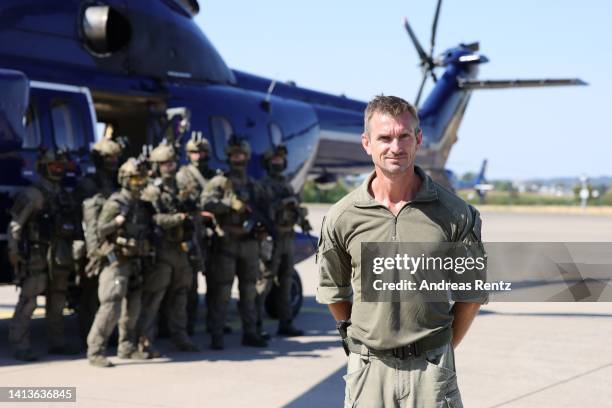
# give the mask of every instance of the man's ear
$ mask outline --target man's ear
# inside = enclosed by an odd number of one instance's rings
[[[416,130],[415,137],[416,135],[417,148],[419,148],[421,146],[423,137],[421,128],[419,128]]]
[[[362,146],[367,154],[370,155],[371,155],[370,146],[370,140],[367,133],[365,131],[363,134],[362,132],[361,138]]]

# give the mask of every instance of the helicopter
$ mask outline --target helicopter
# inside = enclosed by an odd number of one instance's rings
[[[0,114],[2,171],[0,175],[0,229],[5,231],[9,221],[8,213],[14,193],[37,178],[34,170],[37,148],[54,147],[69,151],[76,165],[68,178],[94,171],[89,152],[91,146],[108,128],[127,141],[127,155],[138,156],[143,145],[154,145],[162,141],[163,127],[174,118],[169,113],[181,109],[190,113],[190,131],[203,134],[210,142],[212,150],[211,167],[227,169],[225,147],[229,139],[238,135],[248,140],[254,152],[247,171],[255,178],[263,177],[262,155],[270,147],[283,143],[288,151],[286,175],[296,191],[300,191],[308,177],[316,174],[319,181],[333,180],[340,175],[361,173],[371,170],[371,160],[362,149],[363,113],[367,102],[299,87],[294,82],[284,82],[231,69],[193,18],[201,11],[197,0],[5,0],[0,5],[0,88],[8,90],[0,96]],[[479,43],[461,44],[435,55],[435,41],[441,4],[439,0],[436,7],[428,53],[424,49],[406,19],[404,26],[418,54],[423,78],[415,101],[424,135],[423,143],[416,160],[436,181],[449,186],[445,165],[472,92],[481,89],[585,84],[579,79],[550,79],[491,81],[477,79],[478,67],[489,60],[479,52]],[[13,275],[6,256],[6,234],[0,234],[0,282],[10,282]],[[313,253],[312,238],[298,233],[296,241],[296,260],[304,259]],[[424,85],[431,78],[435,85],[422,103]]]

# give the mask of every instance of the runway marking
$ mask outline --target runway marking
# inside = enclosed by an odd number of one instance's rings
[[[500,407],[527,397],[534,395],[543,391],[557,386],[574,380],[581,377],[588,375],[601,370],[608,367],[612,367],[612,363],[609,363],[595,368],[559,381],[548,385],[527,393],[503,402],[489,407],[490,408],[495,408]]]

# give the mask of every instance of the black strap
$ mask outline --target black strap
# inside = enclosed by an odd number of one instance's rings
[[[452,337],[452,327],[447,327],[441,331],[426,337],[416,342],[396,348],[391,349],[379,350],[370,348],[357,340],[349,337],[346,342],[350,351],[359,354],[363,354],[364,351],[371,355],[385,357],[391,357],[404,360],[410,358],[418,357],[426,352],[443,346],[449,343]]]

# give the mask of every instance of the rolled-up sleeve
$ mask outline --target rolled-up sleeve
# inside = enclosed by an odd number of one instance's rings
[[[333,229],[333,223],[324,219],[321,232],[317,253],[317,259],[319,266],[319,279],[317,288],[316,299],[319,303],[325,304],[329,304],[352,300],[353,291],[351,285],[352,268],[349,254],[339,245]]]
[[[455,254],[456,257],[470,258],[476,260],[480,260],[484,267],[480,268],[476,268],[468,272],[461,274],[453,273],[454,281],[458,283],[471,284],[473,290],[451,292],[451,298],[457,302],[464,302],[486,304],[489,300],[489,295],[487,291],[483,289],[475,289],[475,282],[479,280],[486,283],[487,275],[487,255],[482,241],[481,232],[482,222],[479,212],[473,207],[469,205],[470,216],[466,218],[469,220],[464,227],[460,237],[460,241],[457,247],[458,254]]]

